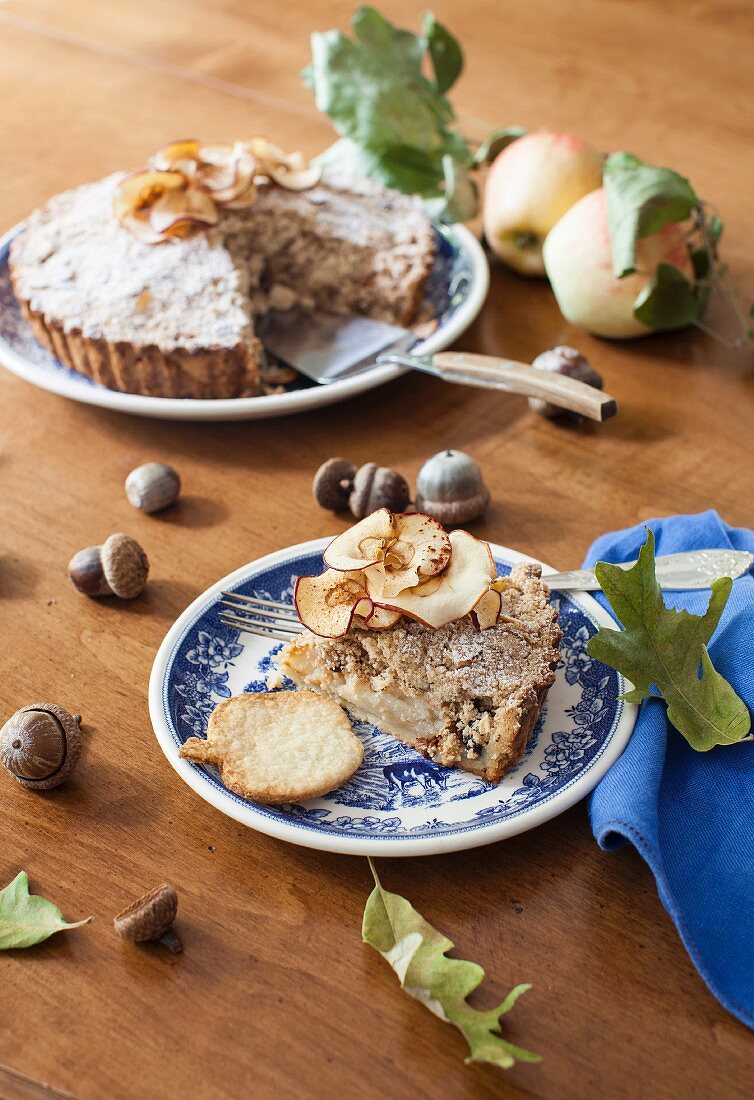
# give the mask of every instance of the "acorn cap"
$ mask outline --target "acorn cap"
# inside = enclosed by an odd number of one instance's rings
[[[0,730],[0,761],[12,777],[27,789],[46,790],[62,784],[77,766],[81,754],[80,715],[72,715],[56,704],[44,702],[30,705],[18,710]]]
[[[123,533],[115,533],[108,538],[101,548],[101,557],[103,573],[112,592],[120,598],[129,599],[138,596],[145,587],[149,571],[149,563],[146,554],[136,541]]]
[[[163,883],[136,900],[114,918],[114,928],[117,935],[132,942],[149,942],[158,940],[168,931],[176,916],[178,904],[177,892],[169,884]]]

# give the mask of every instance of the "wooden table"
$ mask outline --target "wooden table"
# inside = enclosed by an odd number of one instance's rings
[[[174,617],[209,583],[260,553],[343,528],[310,499],[311,473],[331,453],[396,466],[412,479],[425,458],[447,444],[472,452],[485,471],[495,501],[479,533],[565,568],[578,564],[593,537],[654,515],[716,508],[733,524],[751,524],[754,463],[740,442],[750,436],[754,402],[751,360],[693,332],[619,345],[594,340],[565,324],[547,287],[497,270],[487,307],[460,346],[527,359],[556,342],[573,342],[590,357],[621,404],[617,420],[573,431],[536,419],[522,401],[408,377],[344,405],[266,424],[187,425],[141,420],[68,403],[0,371],[0,603],[3,637],[0,700],[3,715],[44,697],[84,715],[86,755],[72,782],[46,797],[30,794],[0,775],[0,884],[27,868],[33,888],[58,902],[70,919],[95,913],[96,923],[33,950],[0,955],[0,1097],[49,1096],[44,1083],[82,1100],[193,1097],[555,1097],[750,1097],[754,1091],[754,1038],[707,993],[659,901],[650,872],[631,847],[609,855],[596,848],[583,803],[541,829],[495,846],[444,858],[384,862],[381,876],[488,970],[488,1004],[521,979],[535,986],[508,1018],[507,1035],[544,1055],[543,1063],[503,1072],[463,1065],[463,1039],[402,993],[385,963],[360,940],[360,917],[371,882],[366,862],[293,848],[247,830],[210,808],[179,781],[155,744],[145,691],[154,653]],[[352,2],[232,0],[10,0],[0,8],[0,95],[3,102],[0,225],[9,227],[54,192],[132,164],[168,139],[191,132],[221,140],[258,131],[313,154],[332,138],[299,79],[311,30],[346,24]],[[686,173],[726,217],[725,253],[740,288],[752,285],[750,182],[751,9],[745,0],[539,0],[444,0],[435,9],[464,40],[469,65],[454,100],[471,135],[509,122],[574,130],[603,148],[625,148]],[[122,528],[142,541],[154,565],[146,595],[129,605],[90,601],[73,591],[64,574],[70,554]],[[112,915],[139,893],[165,879],[179,890],[183,957],[122,944],[112,934]],[[179,507],[156,519],[132,511],[121,489],[125,473],[148,458],[174,463],[186,487]],[[385,0],[386,13],[416,27],[422,4]]]

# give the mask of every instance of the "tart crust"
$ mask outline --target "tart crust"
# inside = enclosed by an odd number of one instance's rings
[[[441,765],[467,770],[490,782],[497,782],[520,761],[556,673],[561,632],[557,624],[557,612],[549,603],[549,592],[538,565],[523,563],[514,567],[502,596],[502,621],[487,630],[478,633],[467,616],[435,631],[405,619],[393,628],[378,632],[356,627],[343,639],[325,639],[307,632],[285,645],[279,656],[279,670],[296,684],[332,697],[358,717],[374,724]]]
[[[247,345],[240,344],[235,347],[197,350],[174,348],[167,354],[154,344],[142,345],[87,337],[78,329],[67,331],[65,326],[32,309],[28,302],[20,298],[20,307],[36,338],[59,362],[109,389],[132,394],[172,398],[217,399],[259,395],[261,343],[255,338]]]

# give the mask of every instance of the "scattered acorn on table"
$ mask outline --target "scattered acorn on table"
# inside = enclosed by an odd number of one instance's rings
[[[178,498],[181,486],[180,474],[171,466],[164,463],[150,462],[133,469],[128,475],[125,482],[125,490],[128,501],[135,508],[149,514],[160,512],[171,506]]]
[[[175,889],[167,883],[162,883],[132,903],[114,918],[114,930],[120,938],[136,943],[152,943],[159,942],[174,954],[182,953],[183,946],[179,938],[172,929],[178,906],[178,898]]]
[[[563,375],[584,383],[601,391],[604,386],[603,378],[591,365],[584,355],[570,346],[561,345],[547,350],[539,355],[533,360],[532,365],[535,369]],[[562,419],[581,424],[585,417],[538,398],[528,398],[529,405],[532,410],[549,419]]]
[[[361,519],[380,508],[387,508],[394,513],[404,512],[411,504],[410,488],[405,478],[395,470],[369,462],[358,468],[340,457],[329,459],[318,468],[313,481],[313,496],[321,507],[336,512],[348,509],[356,519]],[[477,463],[468,455],[461,451],[446,449],[425,462],[418,476],[415,506],[417,511],[426,512],[445,525],[455,526],[471,522],[483,513],[489,502],[490,496]]]
[[[145,588],[149,571],[149,560],[137,541],[122,533],[114,533],[100,546],[90,547],[75,553],[68,566],[69,577],[76,588],[88,597],[116,596],[122,599],[132,599],[139,595]]]
[[[459,450],[447,449],[436,454],[424,464],[418,474],[417,485],[416,510],[430,514],[445,526],[456,526],[471,522],[480,517],[489,503],[490,494],[483,480],[479,465],[467,454]]]
[[[410,501],[410,490],[405,478],[394,470],[369,462],[358,468],[341,458],[330,458],[316,472],[313,483],[313,495],[319,505],[331,511],[341,511],[348,508],[356,519],[361,519],[380,508],[385,507],[394,512],[404,512]]]
[[[72,773],[79,761],[81,749],[80,727],[81,715],[72,715],[56,704],[44,702],[22,707],[0,728],[0,763],[18,783],[30,790],[49,790],[62,784]]]

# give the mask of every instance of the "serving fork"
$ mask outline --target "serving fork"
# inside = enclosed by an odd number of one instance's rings
[[[713,580],[726,576],[735,579],[747,572],[754,562],[754,555],[744,551],[714,549],[683,552],[657,557],[655,563],[657,579],[663,590],[684,590],[708,588]],[[230,591],[222,591],[220,602],[220,618],[223,625],[248,633],[286,641],[299,635],[304,630],[293,605],[265,597],[246,595]],[[584,569],[567,572],[545,574],[543,578],[550,588],[557,591],[594,591],[600,588],[593,569]],[[630,569],[636,562],[618,563],[620,568]]]

